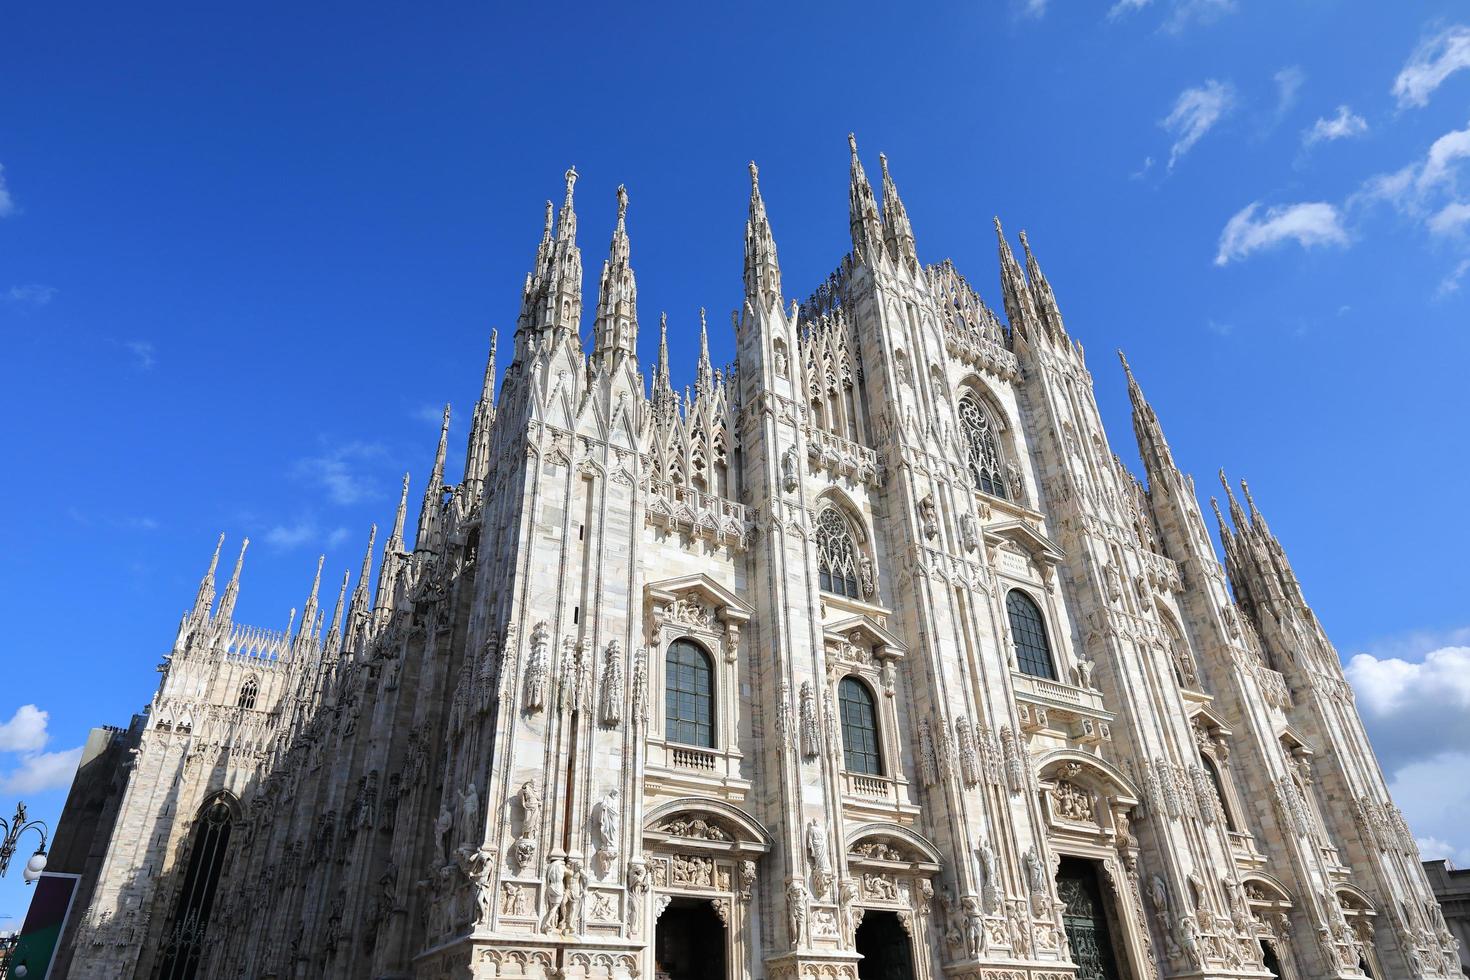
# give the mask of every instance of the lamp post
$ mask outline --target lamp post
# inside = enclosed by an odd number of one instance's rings
[[[19,802],[14,817],[8,822],[0,817],[0,829],[3,829],[4,837],[0,841],[0,878],[7,873],[10,860],[15,852],[18,841],[22,834],[29,830],[35,830],[40,838],[40,845],[27,862],[24,872],[24,877],[27,884],[35,882],[40,876],[46,865],[46,824],[39,820],[29,820],[24,802]]]

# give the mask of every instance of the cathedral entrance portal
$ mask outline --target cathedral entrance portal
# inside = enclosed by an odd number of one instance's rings
[[[1064,907],[1063,914],[1064,925],[1073,960],[1079,965],[1077,980],[1119,980],[1120,976],[1115,958],[1107,914],[1095,864],[1090,861],[1070,857],[1062,859],[1057,874],[1058,895]]]
[[[863,956],[858,965],[859,980],[914,980],[910,937],[895,912],[867,910],[856,932],[856,950]]]
[[[656,980],[726,980],[725,952],[726,946],[725,927],[709,901],[689,898],[674,898],[658,919],[655,937]]]

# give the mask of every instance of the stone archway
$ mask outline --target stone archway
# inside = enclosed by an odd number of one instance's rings
[[[855,950],[862,957],[857,966],[859,980],[915,980],[913,940],[897,912],[885,910],[866,910],[855,931]]]
[[[653,942],[655,977],[662,980],[726,980],[730,976],[726,958],[727,926],[712,902],[688,897],[671,898],[655,925]]]

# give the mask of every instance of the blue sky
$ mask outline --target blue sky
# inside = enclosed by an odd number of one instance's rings
[[[0,809],[23,797],[48,820],[58,813],[73,751],[93,724],[123,724],[142,705],[219,531],[253,538],[237,619],[283,628],[324,551],[330,580],[359,561],[370,521],[387,522],[405,468],[421,490],[443,403],[454,404],[459,449],[492,325],[511,330],[544,206],[573,162],[589,293],[615,219],[614,187],[626,182],[647,364],[667,309],[677,373],[692,380],[699,306],[720,326],[739,299],[747,159],[757,159],[789,291],[804,296],[847,250],[846,133],[855,131],[870,171],[886,151],[927,263],[950,256],[998,308],[992,215],[1029,232],[1074,335],[1086,344],[1115,449],[1134,459],[1125,392],[1111,349],[1125,347],[1183,465],[1210,494],[1218,467],[1247,478],[1346,660],[1387,771],[1430,855],[1470,860],[1470,836],[1457,816],[1470,802],[1470,611],[1465,608],[1466,326],[1470,276],[1470,15],[1461,4],[1314,0],[1003,0],[962,4],[539,5],[334,3],[9,5],[0,53],[0,321],[7,368],[0,395],[11,464],[0,486],[10,557],[1,567]],[[24,911],[16,869],[0,885],[0,917]],[[713,353],[727,361],[733,339],[717,329]]]

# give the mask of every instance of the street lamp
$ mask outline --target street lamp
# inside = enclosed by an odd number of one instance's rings
[[[4,832],[3,840],[0,840],[0,878],[7,873],[10,860],[15,852],[18,841],[22,834],[29,830],[35,830],[40,838],[40,845],[27,862],[23,873],[27,885],[38,879],[46,866],[46,824],[39,820],[28,820],[25,803],[19,802],[14,817],[8,822],[0,817],[0,827]]]

